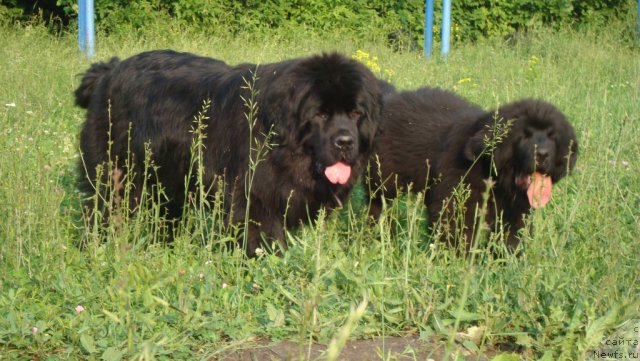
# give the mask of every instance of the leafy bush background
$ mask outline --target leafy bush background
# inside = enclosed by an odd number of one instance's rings
[[[213,0],[95,0],[98,28],[103,31],[112,32],[140,29],[171,19],[195,31],[210,33],[262,32],[275,29],[287,32],[305,30],[318,33],[339,32],[366,38],[394,35],[396,39],[419,46],[422,42],[424,19],[424,0],[385,1],[345,0],[245,0],[241,1]],[[452,2],[453,40],[465,41],[511,34],[542,26],[578,26],[595,23],[604,24],[613,18],[634,17],[637,2],[633,0],[458,0]],[[24,19],[35,14],[67,25],[77,16],[77,0],[41,0],[36,2],[23,0],[2,0],[0,7],[0,16],[6,19]],[[435,1],[436,17],[434,31],[437,36],[439,31],[441,1]]]

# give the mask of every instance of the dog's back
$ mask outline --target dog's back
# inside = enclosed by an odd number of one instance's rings
[[[369,186],[372,192],[384,185],[386,197],[395,197],[398,188],[403,188],[411,184],[415,191],[424,191],[431,178],[437,177],[442,159],[441,154],[447,153],[447,149],[463,147],[451,142],[461,137],[451,137],[451,132],[457,132],[469,127],[479,118],[486,113],[482,108],[449,91],[437,88],[426,87],[413,91],[408,91],[390,94],[385,97],[383,117],[380,133],[375,142],[375,151],[377,155],[371,162],[371,178]],[[381,201],[379,192],[373,195],[373,206]],[[372,214],[379,213],[377,209],[373,209]]]

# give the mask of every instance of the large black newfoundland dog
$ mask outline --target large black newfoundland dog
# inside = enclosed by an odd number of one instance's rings
[[[432,225],[439,225],[443,236],[449,243],[458,244],[464,238],[463,244],[468,248],[479,226],[475,224],[487,189],[487,179],[492,178],[495,183],[490,191],[484,221],[495,231],[500,231],[498,217],[509,234],[504,238],[511,249],[520,244],[516,232],[524,226],[524,217],[530,209],[544,206],[551,197],[552,186],[567,174],[575,165],[578,147],[573,128],[562,113],[552,105],[540,100],[526,99],[507,104],[494,111],[489,112],[448,91],[435,88],[422,88],[416,91],[392,93],[385,96],[383,117],[380,133],[374,142],[377,159],[373,158],[369,188],[371,195],[371,214],[377,217],[381,213],[382,197],[395,197],[399,188],[411,185],[415,191],[426,190],[425,201]]]
[[[257,248],[274,240],[284,241],[284,231],[313,218],[321,207],[335,208],[347,197],[366,164],[380,117],[382,98],[379,82],[368,69],[356,61],[334,53],[264,65],[246,64],[231,66],[214,59],[170,51],[149,51],[121,61],[116,58],[107,63],[95,63],[85,74],[75,94],[77,104],[89,110],[80,137],[82,179],[79,184],[85,192],[95,192],[96,179],[107,185],[113,179],[132,179],[133,193],[129,207],[135,208],[143,190],[161,187],[166,198],[164,209],[168,218],[180,217],[188,194],[196,189],[195,175],[189,174],[192,145],[194,141],[194,120],[203,109],[203,101],[212,101],[204,117],[203,185],[209,190],[224,180],[225,210],[230,224],[242,224],[248,206],[250,222],[246,247],[248,255],[253,256]],[[154,171],[144,180],[145,156],[151,160]],[[251,164],[257,164],[250,189],[247,175]],[[102,171],[109,160],[117,163],[112,174]],[[270,144],[268,152],[257,152],[266,143]],[[252,97],[257,108],[251,109]],[[124,164],[130,158],[132,165]]]

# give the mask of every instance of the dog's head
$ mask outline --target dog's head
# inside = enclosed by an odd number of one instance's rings
[[[333,184],[344,184],[355,181],[365,159],[371,151],[373,139],[376,132],[381,111],[381,92],[379,83],[373,74],[364,66],[358,62],[333,52],[287,63],[279,77],[274,77],[265,98],[269,108],[266,115],[274,126],[281,145],[302,149],[313,157],[315,165],[315,171]],[[351,176],[352,167],[356,172]]]
[[[490,124],[499,124],[504,126],[505,132],[501,139],[497,139],[497,145],[493,154],[499,185],[510,192],[515,191],[527,194],[531,206],[535,207],[544,206],[549,200],[552,186],[574,168],[577,156],[578,146],[573,128],[564,115],[552,104],[539,100],[525,99],[505,105],[482,122],[484,127],[472,137],[467,145],[468,155],[481,154],[479,150],[493,134],[488,130]]]

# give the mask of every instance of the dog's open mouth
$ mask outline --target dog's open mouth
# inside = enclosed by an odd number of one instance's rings
[[[351,173],[351,166],[341,161],[336,162],[336,163],[325,168],[324,173],[328,180],[333,184],[338,184],[342,185],[346,184],[349,180]]]
[[[520,175],[515,177],[515,185],[526,191],[530,206],[535,209],[544,207],[550,200],[552,191],[553,183],[550,176],[539,172],[535,172],[530,175]]]

